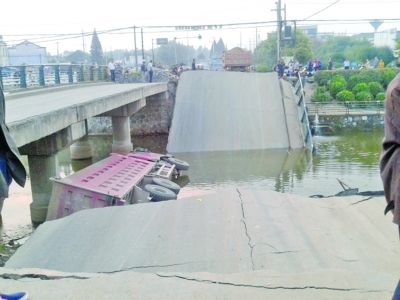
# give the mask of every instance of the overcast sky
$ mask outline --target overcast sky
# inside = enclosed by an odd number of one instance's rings
[[[49,37],[34,37],[33,34],[64,34],[86,32],[92,32],[95,27],[98,32],[110,29],[134,26],[155,26],[240,23],[245,22],[264,22],[276,20],[276,12],[270,10],[276,8],[275,0],[218,1],[214,0],[193,1],[163,0],[141,1],[114,0],[106,4],[100,1],[71,0],[67,1],[42,0],[28,1],[9,1],[1,3],[0,32],[7,44],[12,45],[23,39],[27,39],[47,48],[53,55],[57,53],[57,41]],[[358,0],[282,0],[282,6],[286,3],[287,13],[287,19],[303,20],[330,5],[332,6],[307,20],[309,25],[311,20],[400,18],[400,0],[378,0],[374,1]],[[164,37],[171,39],[177,37],[179,42],[192,45],[209,47],[213,40],[221,38],[227,43],[228,47],[241,46],[247,48],[253,48],[256,40],[265,39],[266,33],[276,29],[274,23],[257,28],[245,29],[233,29],[198,31],[176,31],[169,29],[144,29],[144,45],[146,49],[151,49],[152,39]],[[105,51],[116,49],[132,49],[134,44],[133,35],[129,30],[116,34],[101,34],[99,38]],[[334,32],[344,34],[359,32],[373,32],[373,27],[366,22],[355,24],[335,24],[320,22],[319,27],[320,32]],[[82,50],[84,39],[86,52],[90,48],[91,37],[81,38],[58,40],[58,45],[60,53],[66,50]],[[394,28],[400,29],[400,21],[390,21],[382,25],[379,30]],[[201,41],[196,38],[200,33],[202,37]],[[137,42],[140,49],[140,34]]]

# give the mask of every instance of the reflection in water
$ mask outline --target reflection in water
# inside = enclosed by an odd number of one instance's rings
[[[311,161],[311,155],[309,151],[302,150],[289,152],[285,150],[248,150],[244,151],[226,151],[195,153],[179,153],[179,158],[188,161],[190,164],[189,176],[190,182],[188,187],[195,187],[203,189],[211,189],[229,186],[264,188],[284,192],[286,187],[292,179],[292,177],[301,178]]]

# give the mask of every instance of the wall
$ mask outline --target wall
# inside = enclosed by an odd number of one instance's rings
[[[374,128],[383,128],[384,120],[383,121],[384,116],[383,115],[354,115],[332,116],[326,116],[320,115],[318,118],[318,123],[321,125],[325,125],[329,126],[329,133],[332,134],[345,130],[349,128],[367,129]],[[314,126],[315,117],[309,117],[310,123]]]
[[[146,98],[146,106],[142,109],[130,117],[131,134],[139,136],[161,134],[165,134],[169,133],[174,107],[177,84],[177,80],[170,80],[168,83],[168,92],[159,94]],[[98,134],[112,134],[111,117],[96,117],[88,120],[89,134],[95,135]]]

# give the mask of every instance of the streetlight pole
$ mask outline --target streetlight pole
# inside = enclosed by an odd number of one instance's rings
[[[175,45],[175,61],[177,65],[177,60],[176,47],[176,43],[177,39],[186,39],[187,41],[187,51],[189,51],[189,44],[189,39],[195,38],[200,39],[202,39],[202,37],[200,34],[197,36],[193,36],[191,37],[187,35],[186,37],[182,37],[180,38],[174,37]],[[188,63],[190,64],[189,52],[188,52],[187,56],[188,54],[187,60],[188,58]]]

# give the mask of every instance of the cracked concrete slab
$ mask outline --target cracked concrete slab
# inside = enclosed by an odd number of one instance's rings
[[[225,192],[222,200],[216,200],[213,194],[196,199],[151,203],[120,207],[112,207],[100,210],[86,210],[56,221],[47,222],[39,227],[31,238],[16,253],[7,263],[7,267],[34,267],[73,272],[110,272],[129,269],[146,272],[151,272],[163,270],[185,271],[236,272],[252,270],[248,247],[248,241],[243,229],[241,207],[235,190]]]
[[[400,267],[398,233],[389,216],[383,216],[384,198],[376,198],[350,205],[365,198],[358,196],[342,198],[338,197],[315,199],[269,191],[249,190],[239,188],[170,202],[141,204],[125,207],[114,207],[82,211],[63,219],[48,222],[40,226],[35,233],[5,265],[10,268],[42,268],[61,271],[81,272],[77,275],[85,277],[84,272],[104,272],[96,275],[113,280],[121,274],[148,273],[142,277],[154,282],[153,287],[163,288],[165,281],[170,281],[173,286],[190,289],[186,297],[203,299],[216,286],[222,289],[224,296],[230,299],[239,299],[248,294],[232,293],[231,289],[258,291],[250,299],[260,299],[268,293],[274,299],[287,299],[294,296],[301,299],[387,299],[396,284]],[[3,280],[11,280],[0,276],[0,290]],[[27,278],[11,281],[17,283]],[[72,278],[61,279],[68,282]]]

